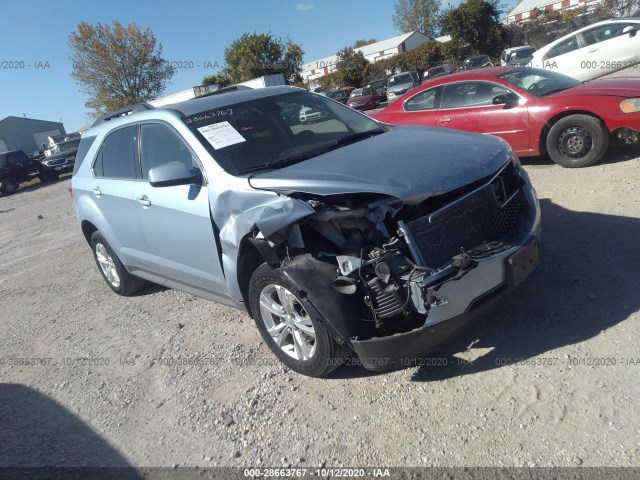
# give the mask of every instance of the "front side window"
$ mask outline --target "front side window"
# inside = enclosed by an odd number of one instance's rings
[[[441,109],[452,108],[457,108],[481,106],[488,106],[493,104],[492,101],[495,96],[505,94],[509,92],[507,89],[496,84],[488,82],[462,82],[455,84],[445,85],[442,98],[441,105]]]
[[[198,166],[195,156],[178,134],[166,125],[160,124],[142,124],[140,132],[141,139],[140,146],[140,155],[143,179],[148,179],[148,171],[152,168],[175,161],[178,161],[185,164],[189,170]]]
[[[384,131],[377,122],[323,96],[301,91],[300,92],[280,94],[234,104],[184,117],[183,120],[204,146],[224,169],[234,175],[270,168],[277,168],[315,156],[346,144]]]
[[[633,25],[629,23],[610,23],[608,24],[599,26],[583,32],[582,34],[587,46],[611,39],[621,35],[623,30],[626,26]]]
[[[108,135],[105,139],[96,160],[94,167],[94,172],[96,176],[111,178],[134,179],[138,176],[136,175],[137,167],[137,148],[138,126],[130,126],[115,131]]]

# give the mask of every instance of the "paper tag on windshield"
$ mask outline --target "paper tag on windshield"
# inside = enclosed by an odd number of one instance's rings
[[[238,131],[227,121],[224,121],[219,123],[209,125],[198,128],[198,131],[204,136],[214,149],[220,149],[232,145],[246,141]]]

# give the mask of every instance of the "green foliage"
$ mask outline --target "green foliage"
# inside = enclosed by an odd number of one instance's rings
[[[345,47],[337,53],[336,72],[342,86],[349,86],[357,88],[364,86],[365,80],[366,66],[370,63],[365,58],[362,52],[356,51],[351,47]]]
[[[487,54],[495,57],[499,55],[502,49],[506,35],[500,20],[501,12],[497,0],[466,0],[456,8],[449,9],[442,17],[441,22],[442,33],[450,35],[455,44],[459,46],[468,45],[473,53]]]
[[[411,71],[415,70],[423,73],[426,69],[431,68],[442,63],[444,56],[442,44],[434,40],[431,40],[422,44],[414,49],[379,61],[374,64],[375,69],[370,69],[377,74],[379,69],[383,71],[388,70],[394,73],[398,73],[402,71]],[[385,75],[370,76],[370,79],[379,78]]]
[[[151,100],[163,92],[174,73],[174,69],[162,58],[162,45],[156,46],[156,38],[149,28],[142,32],[134,22],[125,27],[115,20],[113,26],[98,24],[94,26],[84,22],[79,23],[76,31],[70,34],[68,44],[71,50],[69,57],[73,64],[72,77],[90,97],[84,104],[93,111],[92,115],[99,116],[111,111],[130,105]]]
[[[294,83],[302,80],[300,75],[304,51],[289,38],[283,40],[270,34],[246,33],[225,48],[225,65],[223,73],[231,83],[238,83],[262,76],[277,73],[283,73],[289,82]]]
[[[431,37],[435,37],[439,31],[438,27],[440,16],[440,2],[437,0],[395,0],[394,5],[394,11],[392,18],[394,28],[404,33],[417,30]]]
[[[337,72],[332,72],[328,74],[321,77],[317,80],[318,86],[324,90],[332,90],[340,88],[341,84],[340,78]]]
[[[218,74],[210,75],[204,77],[202,81],[202,85],[217,85],[221,88],[227,87],[230,83],[229,77],[225,76],[223,72],[219,72]]]
[[[353,47],[355,48],[359,48],[368,45],[375,43],[378,41],[376,38],[372,37],[368,40],[364,39],[358,40],[354,43]]]

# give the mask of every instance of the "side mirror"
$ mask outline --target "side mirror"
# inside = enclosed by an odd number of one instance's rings
[[[630,25],[630,26],[625,27],[622,32],[622,34],[629,34],[630,37],[634,37],[638,29],[636,26],[634,26]]]
[[[493,97],[492,102],[493,105],[505,105],[505,107],[511,107],[517,104],[519,100],[518,96],[512,93],[505,94],[501,94]]]
[[[163,187],[181,185],[189,185],[191,184],[202,185],[203,181],[202,172],[196,168],[189,169],[184,163],[177,161],[173,161],[150,169],[148,173],[149,184],[153,187]]]

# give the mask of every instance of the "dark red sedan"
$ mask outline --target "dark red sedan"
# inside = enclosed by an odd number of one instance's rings
[[[607,149],[611,131],[628,144],[638,141],[640,126],[640,78],[623,78],[601,79],[584,83],[550,70],[521,67],[498,67],[457,73],[437,78],[409,92],[380,112],[371,116],[389,124],[412,124],[450,128],[498,136],[506,140],[520,157],[548,154],[554,162],[565,167],[582,167],[594,164],[601,159]]]
[[[371,87],[362,88],[353,90],[346,102],[346,105],[354,109],[363,110],[376,108],[380,102],[375,88]]]

